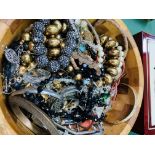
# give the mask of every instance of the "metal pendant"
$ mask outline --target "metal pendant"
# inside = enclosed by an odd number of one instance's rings
[[[10,48],[6,48],[8,49],[5,49],[5,57],[7,60],[8,61],[11,63],[16,64],[20,63],[18,62],[20,61],[18,56],[14,50]]]

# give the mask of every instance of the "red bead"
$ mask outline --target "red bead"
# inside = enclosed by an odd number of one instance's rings
[[[88,129],[92,126],[93,122],[92,120],[87,120],[85,121],[80,123],[79,125],[83,128]]]

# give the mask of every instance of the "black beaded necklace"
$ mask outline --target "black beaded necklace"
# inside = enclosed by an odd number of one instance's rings
[[[68,26],[68,31],[66,35],[66,39],[65,46],[61,51],[62,54],[61,55],[57,60],[49,60],[47,56],[47,49],[44,44],[44,32],[46,27],[50,22],[51,21],[47,19],[45,20],[40,20],[34,23],[32,27],[32,40],[35,44],[34,49],[33,49],[37,57],[36,59],[38,67],[41,68],[43,68],[48,67],[51,72],[56,72],[60,70],[60,68],[62,69],[66,68],[69,64],[69,60],[72,53],[77,47],[79,38],[80,38],[79,35],[78,30],[75,25],[74,20],[67,20]]]

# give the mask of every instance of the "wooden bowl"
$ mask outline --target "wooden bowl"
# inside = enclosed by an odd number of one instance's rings
[[[122,80],[123,82],[128,84],[133,87],[136,93],[137,98],[136,99],[136,105],[137,105],[134,113],[132,117],[127,122],[116,125],[114,125],[104,122],[105,132],[105,134],[128,134],[129,132],[132,128],[135,122],[139,112],[141,105],[142,101],[144,84],[143,69],[141,60],[139,52],[135,42],[132,36],[127,28],[124,23],[120,20],[114,20],[126,34],[129,45],[129,48],[126,59],[126,74],[127,74]],[[9,109],[5,100],[5,95],[1,94],[0,97],[0,134],[33,134],[30,130],[23,125],[20,121],[16,119]],[[2,59],[3,52],[5,47],[9,45],[15,37],[21,33],[32,21],[33,20],[16,20],[10,19],[12,20],[0,20],[0,60]],[[130,113],[133,106],[133,97],[132,92],[131,94],[129,90],[126,90],[125,93],[119,93],[118,96],[112,105],[112,109],[108,113],[108,117],[111,117],[108,119],[118,120],[116,119],[121,119],[125,117]],[[100,26],[100,30],[103,31],[102,30],[108,35],[113,38],[117,38],[122,45],[123,43],[123,38],[121,33],[115,26],[110,23],[106,22]],[[0,77],[0,88],[2,88],[2,80]],[[1,61],[0,62],[0,70],[2,70],[2,66]],[[89,20],[93,23],[97,22],[95,21],[97,20]]]

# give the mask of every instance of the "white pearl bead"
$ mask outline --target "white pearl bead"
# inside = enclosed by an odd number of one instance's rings
[[[103,53],[103,47],[99,45],[97,45],[98,51],[102,51]]]
[[[114,77],[114,80],[118,80],[120,76],[119,73],[118,75]]]
[[[124,65],[122,64],[124,63],[120,62],[118,67],[120,68]]]
[[[120,52],[121,50],[122,52],[123,48],[122,46],[118,46],[117,48]]]
[[[122,73],[122,70],[119,66],[117,69],[118,73],[117,76],[114,77],[115,80],[118,80],[120,77]]]
[[[103,51],[99,51],[98,55],[101,57],[105,56],[104,55],[104,52]]]
[[[117,68],[118,74],[118,75],[122,73],[122,71],[121,67],[119,67]]]
[[[125,55],[123,51],[120,51],[120,52],[119,56],[122,57],[126,56]]]
[[[120,62],[124,62],[124,58],[123,57],[119,57]]]
[[[103,62],[103,58],[99,57],[101,58],[98,58],[98,62],[101,63]]]

